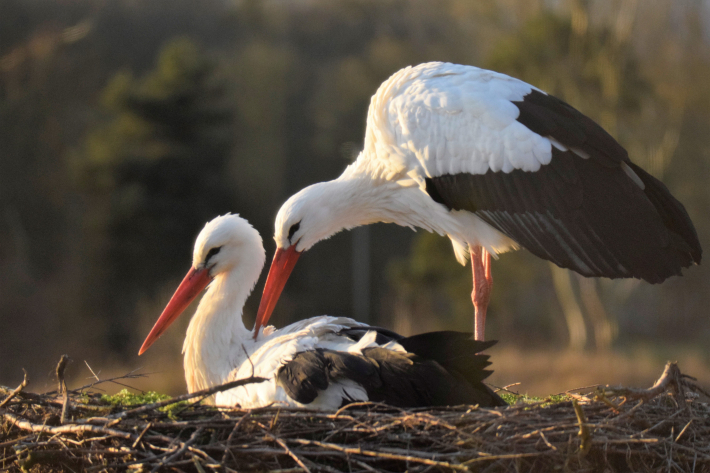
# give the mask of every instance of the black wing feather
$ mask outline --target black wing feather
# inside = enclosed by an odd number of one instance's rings
[[[277,372],[277,382],[293,400],[305,404],[310,403],[333,382],[344,379],[352,380],[364,388],[370,400],[404,408],[470,404],[478,404],[485,407],[504,406],[505,402],[481,382],[492,372],[484,369],[489,365],[488,356],[475,353],[493,345],[496,342],[478,342],[471,340],[471,334],[452,332],[435,332],[406,338],[398,336],[409,353],[403,353],[379,347],[364,349],[361,355],[324,349],[319,349],[298,353]],[[351,402],[352,398],[343,398],[343,403]]]
[[[300,403],[305,404],[311,403],[317,396],[320,391],[327,389],[329,382],[327,371],[327,362],[321,351],[316,350],[299,353],[292,361],[287,363],[278,370],[277,375],[277,382],[285,391],[288,396]]]
[[[413,353],[422,358],[435,361],[448,371],[464,374],[463,371],[468,371],[466,378],[470,383],[478,385],[493,372],[485,369],[490,365],[489,356],[479,353],[495,345],[498,341],[478,341],[473,339],[471,333],[467,333],[451,331],[440,331],[420,334],[402,339],[398,343],[404,347],[409,353]],[[462,360],[469,360],[466,364],[462,364]]]
[[[420,334],[405,338],[397,342],[409,352],[415,354],[419,357],[434,361],[443,367],[448,372],[464,380],[475,389],[476,403],[485,406],[503,406],[507,404],[483,382],[493,371],[485,369],[491,364],[488,356],[479,353],[497,344],[497,341],[478,341],[473,339],[471,333],[448,331],[439,331]],[[465,403],[473,403],[469,401]]]
[[[633,163],[628,164],[645,185],[645,193],[656,209],[661,217],[665,226],[674,230],[671,235],[677,234],[687,246],[695,262],[701,262],[702,252],[699,240],[696,231],[686,210],[682,204],[674,198],[668,199],[667,197],[670,193],[665,185],[660,181]]]
[[[536,255],[587,276],[602,276],[611,278],[634,277],[658,284],[672,275],[681,275],[681,268],[700,262],[702,252],[695,229],[683,205],[673,197],[664,185],[630,161],[624,148],[596,123],[559,99],[534,90],[520,102],[513,102],[520,110],[518,121],[540,136],[551,137],[568,147],[590,155],[586,159],[573,150],[562,151],[552,145],[552,161],[535,172],[516,170],[509,173],[489,171],[481,176],[465,173],[427,178],[426,187],[433,199],[451,209],[471,211]],[[645,185],[643,190],[624,171],[623,166],[628,166]]]
[[[375,342],[379,345],[383,345],[391,341],[396,341],[405,337],[391,330],[380,327],[372,326],[355,326],[353,327],[347,327],[340,330],[336,335],[341,335],[346,336],[352,340],[359,341],[367,332],[374,331],[376,332],[376,337]]]

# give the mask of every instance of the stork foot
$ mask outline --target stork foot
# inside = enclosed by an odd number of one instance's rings
[[[484,341],[485,322],[487,309],[493,284],[492,280],[491,265],[491,255],[486,249],[480,246],[472,246],[470,249],[473,277],[473,284],[472,299],[475,313],[474,332],[474,336],[475,340]]]

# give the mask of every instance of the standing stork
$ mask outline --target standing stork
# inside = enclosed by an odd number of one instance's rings
[[[337,179],[312,185],[289,198],[279,211],[275,223],[276,250],[258,312],[255,331],[267,322],[299,254],[341,230],[382,221],[434,231],[451,239],[457,260],[464,265],[470,253],[472,262],[476,339],[483,340],[486,309],[492,285],[490,255],[521,247],[542,258],[589,277],[638,278],[656,284],[701,260],[702,251],[693,225],[683,205],[672,196],[664,184],[630,161],[626,150],[600,126],[568,104],[516,78],[470,66],[433,62],[401,69],[384,82],[372,98],[368,112],[364,148],[356,160]]]
[[[206,292],[189,324],[183,348],[185,375],[189,391],[193,392],[252,375],[267,378],[265,382],[241,386],[215,395],[215,404],[225,406],[260,407],[275,403],[291,406],[336,409],[352,401],[383,402],[400,407],[422,407],[467,404],[478,404],[485,407],[504,406],[505,402],[481,381],[490,374],[488,356],[475,354],[495,344],[471,340],[471,333],[433,332],[405,338],[388,330],[369,326],[350,319],[324,316],[307,319],[278,330],[267,326],[254,340],[242,321],[242,309],[264,266],[265,253],[259,233],[245,220],[236,215],[224,215],[209,222],[197,237],[193,255],[193,264],[141,347],[139,355],[147,350],[206,287]]]

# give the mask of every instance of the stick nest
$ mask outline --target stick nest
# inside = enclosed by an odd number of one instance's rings
[[[236,383],[151,404],[122,408],[109,405],[89,387],[67,392],[58,368],[59,392],[36,394],[24,392],[25,382],[13,390],[0,387],[0,415],[3,419],[0,434],[0,471],[278,471],[282,472],[451,471],[698,471],[710,471],[710,409],[705,392],[674,364],[669,363],[655,385],[648,389],[600,387],[573,390],[565,402],[520,403],[506,408],[486,409],[473,406],[405,410],[372,403],[355,403],[333,412],[273,407],[254,409],[218,409],[199,402],[203,398]],[[256,377],[235,383],[261,382]]]

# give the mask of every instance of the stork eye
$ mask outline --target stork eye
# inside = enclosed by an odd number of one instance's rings
[[[210,249],[205,258],[205,264],[207,264],[211,258],[220,252],[221,248],[222,247],[216,247],[211,249]]]
[[[300,226],[300,221],[295,224],[291,226],[289,230],[288,237],[289,242],[291,242],[291,240],[294,234],[299,230]]]

